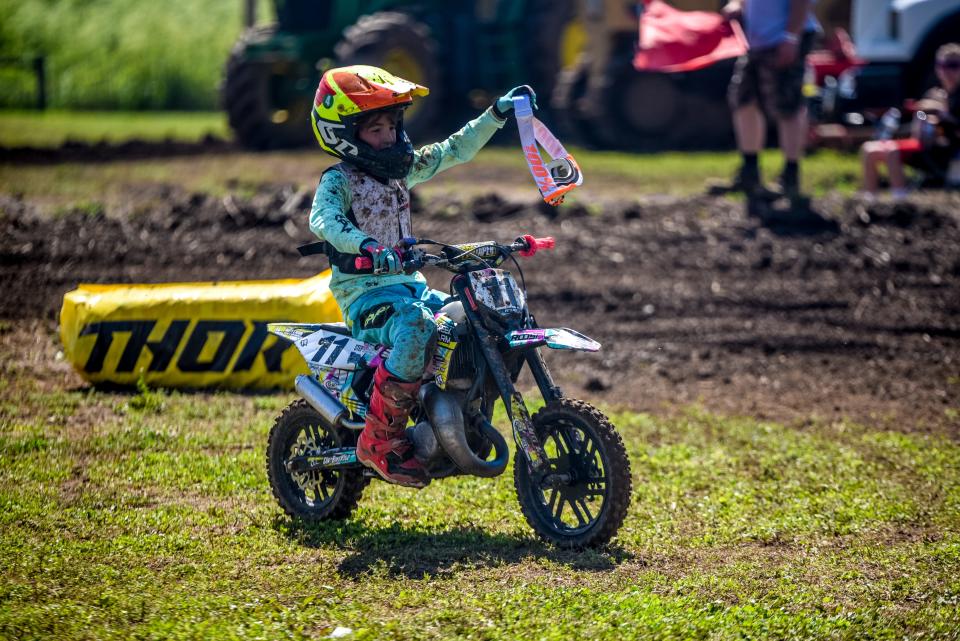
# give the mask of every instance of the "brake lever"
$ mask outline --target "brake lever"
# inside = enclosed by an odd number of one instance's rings
[[[404,253],[405,260],[402,263],[402,269],[405,274],[411,274],[421,269],[424,265],[424,259],[426,255],[422,249],[408,248]]]

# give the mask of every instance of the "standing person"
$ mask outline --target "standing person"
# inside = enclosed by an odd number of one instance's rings
[[[441,143],[430,144],[415,151],[403,127],[403,113],[416,97],[427,96],[428,89],[373,66],[357,65],[328,70],[321,78],[311,115],[314,133],[322,149],[342,161],[322,173],[308,221],[312,232],[325,242],[332,269],[330,288],[355,339],[392,347],[388,359],[376,370],[365,426],[357,443],[357,459],[388,481],[411,487],[424,487],[429,481],[425,469],[413,455],[412,445],[405,436],[405,426],[416,401],[422,375],[437,339],[434,315],[448,296],[428,288],[422,274],[405,274],[397,247],[400,239],[412,236],[409,189],[453,166],[470,160],[505,123],[515,95],[528,92],[535,107],[534,93],[526,86],[513,89],[475,119]],[[358,269],[354,263],[359,256],[372,259],[373,269]]]
[[[758,153],[765,146],[766,130],[766,113],[776,116],[780,146],[785,160],[779,181],[783,194],[792,199],[800,195],[799,163],[807,135],[807,112],[802,91],[805,59],[820,28],[811,10],[815,0],[731,0],[723,9],[724,16],[742,21],[750,50],[738,59],[728,90],[728,101],[731,107],[738,148],[742,156],[742,163],[732,183],[726,187],[726,191],[743,191],[749,196],[763,196],[771,193],[763,188],[758,162]]]
[[[864,143],[861,149],[864,193],[871,196],[877,193],[879,185],[878,168],[886,162],[891,192],[894,198],[901,198],[907,193],[904,163],[931,174],[936,178],[946,178],[950,164],[960,152],[960,74],[960,43],[949,43],[940,47],[935,54],[935,72],[940,86],[932,87],[916,105],[917,112],[923,112],[926,120],[914,122],[914,130],[910,138],[891,140],[874,140]]]

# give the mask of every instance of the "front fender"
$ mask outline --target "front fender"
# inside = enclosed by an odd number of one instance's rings
[[[578,351],[597,352],[601,347],[600,343],[574,330],[567,328],[540,328],[536,329],[517,330],[509,332],[505,336],[511,348],[521,348],[538,347],[544,345],[554,349]]]

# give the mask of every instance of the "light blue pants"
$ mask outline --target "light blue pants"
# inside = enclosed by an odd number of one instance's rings
[[[419,380],[433,351],[437,333],[434,315],[445,303],[449,296],[441,291],[430,289],[423,283],[385,286],[371,291],[358,298],[350,307],[347,316],[347,323],[355,339],[370,343],[386,345],[392,348],[385,364],[391,374],[406,381]]]

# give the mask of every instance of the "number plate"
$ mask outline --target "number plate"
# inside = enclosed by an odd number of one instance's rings
[[[486,307],[501,312],[521,312],[525,307],[525,298],[522,290],[509,272],[497,269],[485,269],[469,273],[473,292],[478,302]]]
[[[365,360],[369,361],[376,352],[375,347],[349,337],[326,331],[320,330],[295,342],[311,370],[319,370],[336,369],[353,370],[357,368],[358,364]]]

